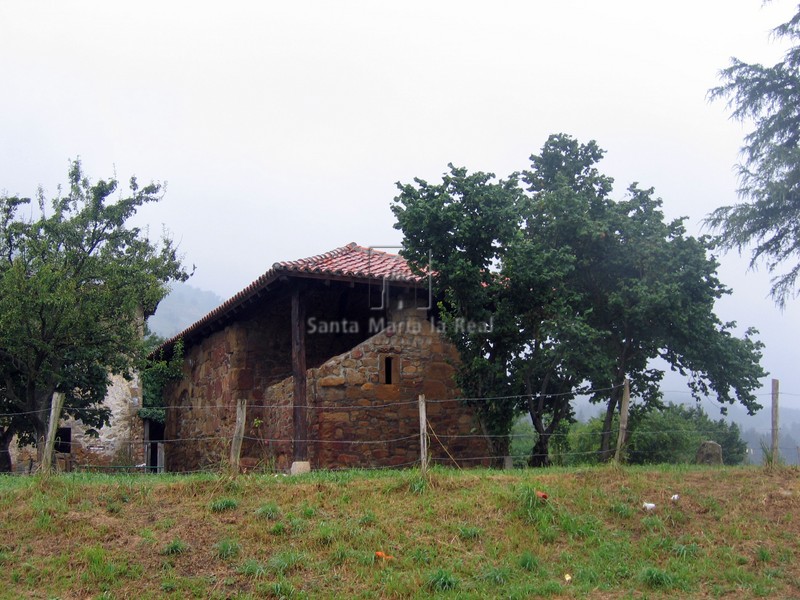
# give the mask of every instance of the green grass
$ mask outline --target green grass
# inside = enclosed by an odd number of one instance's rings
[[[534,572],[539,569],[539,562],[537,558],[533,553],[529,551],[524,551],[519,557],[517,563],[521,569],[527,571]]]
[[[427,587],[434,591],[440,592],[457,589],[459,583],[459,579],[447,570],[441,568],[427,576],[426,583]]]
[[[278,505],[274,502],[270,502],[260,506],[256,509],[255,513],[257,517],[270,520],[274,520],[279,518],[281,513]]]
[[[800,520],[792,515],[800,489],[796,469],[683,467],[629,467],[500,471],[431,469],[425,477],[416,471],[351,471],[280,478],[258,475],[118,476],[74,474],[49,477],[0,478],[0,597],[124,597],[133,588],[141,598],[292,598],[451,597],[455,598],[600,597],[638,598],[793,597],[800,583],[797,556]],[[655,502],[655,512],[642,511],[642,501]],[[681,493],[680,502],[669,502],[672,493]]]
[[[224,560],[228,560],[238,556],[241,552],[241,546],[238,541],[231,539],[223,539],[215,545],[215,549],[217,557]]]
[[[176,538],[172,540],[165,545],[162,550],[162,554],[167,555],[177,555],[182,554],[188,550],[188,545],[181,540]]]
[[[279,536],[285,535],[288,531],[286,525],[282,522],[278,522],[273,525],[269,530],[272,535]]]
[[[268,561],[268,568],[276,574],[283,575],[294,569],[306,559],[303,553],[291,550],[287,550],[276,554]]]
[[[458,527],[458,532],[460,537],[464,540],[476,540],[480,538],[482,532],[480,528],[473,526],[464,525]]]
[[[210,504],[210,510],[217,513],[222,512],[233,510],[237,508],[239,504],[238,500],[231,498],[222,498],[214,500]]]
[[[250,578],[258,579],[266,577],[268,573],[267,567],[262,563],[254,559],[248,559],[239,567],[238,572]]]

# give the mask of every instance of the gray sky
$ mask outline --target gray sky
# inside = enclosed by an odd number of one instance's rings
[[[736,201],[733,167],[746,129],[728,120],[724,105],[707,103],[705,95],[731,57],[772,63],[782,55],[782,46],[769,40],[769,30],[795,13],[795,4],[779,0],[762,7],[759,0],[652,1],[442,1],[152,2],[45,2],[0,0],[0,191],[32,196],[39,184],[51,193],[65,180],[68,159],[80,156],[89,176],[168,180],[164,202],[143,210],[138,220],[156,234],[166,225],[197,272],[191,284],[227,297],[244,287],[276,261],[304,257],[355,241],[366,246],[399,244],[389,206],[398,180],[438,179],[449,163],[503,175],[525,167],[551,133],[566,132],[585,142],[594,138],[608,153],[600,168],[616,179],[618,198],[632,181],[655,188],[669,217],[688,216],[690,232],[700,233],[702,217],[717,206]],[[800,404],[800,377],[795,350],[799,300],[781,314],[766,297],[769,285],[766,273],[746,273],[748,261],[733,255],[722,258],[721,277],[736,293],[718,305],[721,318],[758,327],[766,344],[765,365],[781,381],[785,402]]]

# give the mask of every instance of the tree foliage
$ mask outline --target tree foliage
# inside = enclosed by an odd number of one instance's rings
[[[759,408],[753,393],[764,373],[760,366],[760,344],[749,330],[741,339],[733,335],[734,323],[722,323],[714,313],[714,301],[730,291],[719,282],[709,239],[687,236],[682,220],[666,222],[653,190],[631,185],[626,198],[617,202],[611,198],[613,180],[596,170],[603,153],[594,141],[584,145],[561,133],[550,137],[538,155],[531,156],[531,169],[504,179],[450,165],[440,185],[419,180],[400,186],[393,209],[404,238],[404,255],[413,263],[427,265],[428,256],[441,297],[440,312],[446,325],[461,319],[492,324],[491,328],[445,328],[463,358],[458,381],[468,396],[499,398],[475,403],[487,431],[496,436],[508,432],[517,412],[528,412],[538,436],[530,461],[533,465],[549,464],[548,442],[563,421],[572,419],[572,401],[577,393],[591,393],[594,401],[607,403],[607,421],[618,407],[625,377],[643,409],[660,406],[659,383],[664,373],[650,366],[650,360],[661,356],[675,369],[690,376],[690,386],[696,397],[713,393],[723,403],[741,402],[752,412]],[[602,441],[606,456],[611,451],[608,435]]]
[[[505,181],[494,181],[494,174],[478,172],[470,174],[467,170],[449,165],[450,169],[439,185],[416,179],[414,185],[399,186],[401,190],[393,210],[406,239],[404,253],[413,262],[424,265],[429,257],[435,265],[446,265],[447,269],[436,267],[435,277],[443,298],[439,306],[440,316],[461,355],[463,367],[458,371],[458,382],[464,394],[476,398],[514,395],[519,389],[517,383],[508,377],[509,361],[513,347],[519,340],[513,308],[505,297],[505,282],[494,266],[504,258],[502,252],[517,233],[521,197],[515,177]],[[474,403],[486,435],[493,436],[507,432],[513,420],[515,407],[513,402],[478,402]],[[460,318],[474,323],[491,324],[485,336],[455,326]],[[494,455],[503,455],[508,450],[501,437],[489,437],[495,442]]]
[[[158,336],[151,334],[146,337],[147,349],[150,353],[146,364],[141,371],[142,399],[142,407],[138,412],[138,416],[143,419],[147,419],[164,424],[166,415],[166,406],[164,401],[163,392],[166,385],[182,376],[183,358],[183,339],[176,341],[172,350],[170,358],[165,358],[163,351],[157,349],[164,340]]]
[[[763,262],[773,275],[771,294],[781,308],[794,292],[800,271],[800,131],[800,46],[796,45],[788,50],[782,60],[771,66],[749,64],[734,58],[729,66],[720,73],[722,84],[710,90],[709,95],[712,99],[726,98],[733,118],[743,122],[753,121],[755,127],[745,138],[742,150],[743,162],[738,165],[741,202],[716,209],[707,219],[707,223],[719,232],[719,241],[723,248],[741,250],[752,245],[751,268]],[[789,21],[774,29],[774,37],[796,43],[800,38],[800,11]],[[781,273],[782,266],[787,264],[789,269]]]
[[[158,183],[141,187],[132,177],[127,195],[122,193],[115,179],[92,182],[84,176],[79,160],[70,164],[67,187],[48,203],[41,189],[35,204],[28,198],[0,196],[0,381],[4,386],[0,424],[0,439],[5,450],[14,433],[27,442],[40,440],[46,431],[52,394],[57,391],[65,395],[64,413],[94,427],[107,423],[109,412],[102,404],[111,374],[129,375],[143,358],[144,348],[141,332],[144,317],[152,313],[167,291],[167,282],[189,278],[169,238],[154,243],[139,229],[128,224],[140,206],[162,198]]]
[[[747,445],[742,438],[739,426],[735,423],[727,423],[724,419],[712,420],[700,405],[691,406],[669,403],[662,408],[642,413],[631,426],[626,447],[626,460],[631,464],[688,464],[694,462],[701,442],[711,440],[721,444],[724,463],[730,465],[741,464],[746,458]],[[569,464],[594,463],[602,457],[594,451],[605,427],[604,418],[596,417],[585,423],[577,423],[572,426],[568,440],[573,453]],[[618,420],[614,419],[611,428],[615,440],[618,432]]]

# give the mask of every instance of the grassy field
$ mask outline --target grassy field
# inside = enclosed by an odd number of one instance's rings
[[[2,598],[375,598],[398,597],[491,598],[748,598],[800,598],[800,471],[794,469],[669,467],[665,468],[601,468],[500,471],[435,470],[423,478],[418,471],[317,473],[295,478],[267,475],[225,476],[109,476],[80,474],[49,477],[0,477],[0,594]],[[643,502],[656,504],[653,510],[644,510]]]

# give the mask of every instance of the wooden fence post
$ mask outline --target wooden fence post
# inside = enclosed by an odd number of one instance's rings
[[[421,394],[418,398],[420,427],[420,447],[421,469],[422,474],[425,475],[428,467],[428,446],[427,423],[426,410],[425,395]]]
[[[231,447],[230,462],[230,468],[233,475],[238,474],[239,470],[241,448],[244,434],[246,419],[246,399],[239,399],[237,403],[236,420],[233,438]]]
[[[620,425],[615,456],[615,460],[618,464],[622,460],[624,444],[627,432],[627,425],[629,408],[630,394],[629,380],[626,378],[623,385],[623,395],[620,407]]]
[[[47,474],[51,473],[53,466],[53,459],[55,440],[57,432],[60,416],[64,401],[64,394],[58,392],[54,392],[51,401],[50,414],[47,435],[45,442],[44,454],[42,455],[41,469],[43,473]]]
[[[165,469],[165,446],[164,442],[157,442],[157,450],[156,473],[163,473]]]
[[[774,464],[778,464],[779,454],[779,379],[772,379],[772,420],[771,425],[772,431],[771,446],[772,458]]]

